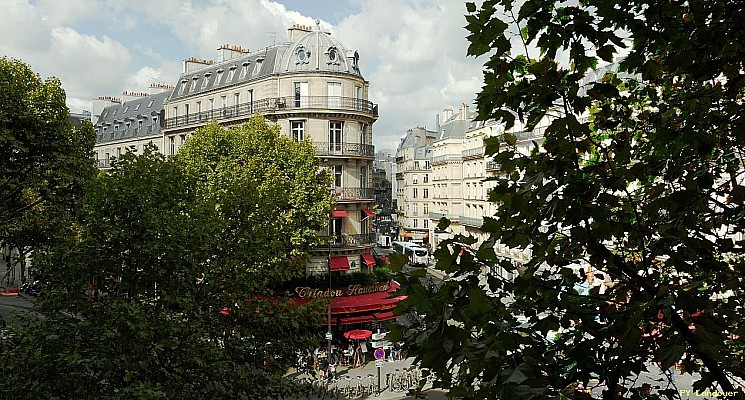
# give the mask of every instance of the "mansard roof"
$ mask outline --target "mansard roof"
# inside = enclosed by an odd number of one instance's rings
[[[152,116],[159,116],[163,108],[164,103],[171,93],[170,91],[169,91],[141,97],[128,101],[106,107],[102,112],[100,117],[94,126],[97,132],[96,142],[101,143],[156,135],[160,135],[160,123],[152,124]],[[143,120],[143,129],[137,130],[138,120]],[[118,124],[121,128],[117,131],[112,127]],[[126,122],[130,122],[130,129],[126,128]],[[105,134],[101,128],[101,127],[107,127]]]
[[[206,63],[199,69],[181,73],[169,100],[177,100],[215,91],[276,75],[298,73],[337,73],[353,75],[362,78],[359,68],[359,53],[350,50],[334,37],[317,28],[313,30],[301,31],[294,41],[274,45],[261,50],[243,54],[215,63]]]

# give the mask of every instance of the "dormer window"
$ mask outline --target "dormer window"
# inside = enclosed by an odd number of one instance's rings
[[[249,68],[250,63],[248,62],[244,62],[242,65],[241,74],[240,72],[239,79],[243,79],[247,76]]]
[[[326,52],[327,60],[327,64],[337,65],[340,63],[339,60],[339,53],[337,48],[335,47],[330,47]]]
[[[181,95],[184,93],[186,85],[189,82],[185,79],[183,80],[182,80],[180,85],[178,94]]]
[[[227,82],[232,82],[233,79],[235,74],[236,68],[236,66],[231,66],[229,70],[229,73],[227,77]]]
[[[125,108],[123,112],[123,114],[126,114],[127,113],[129,109],[129,105],[128,105],[126,106],[125,107]]]
[[[213,87],[215,87],[219,85],[223,74],[224,70],[221,69],[217,71],[217,75],[213,84]]]
[[[152,107],[154,100],[151,99],[149,102],[147,107],[150,108]]]
[[[296,53],[296,64],[307,64],[309,61],[310,53],[309,51],[305,49],[305,47],[301,45],[297,48]]]
[[[137,103],[135,107],[134,111],[138,111],[140,107],[141,103]]]
[[[194,76],[192,79],[191,85],[189,91],[191,94],[196,88],[197,82],[199,78],[198,76]]]
[[[207,87],[211,73],[209,73],[209,72],[205,74],[204,77],[201,87],[203,89],[205,89]]]
[[[253,75],[257,75],[260,71],[264,60],[262,59],[257,59],[255,65],[254,64],[254,69],[252,73]]]
[[[356,51],[355,51],[352,62],[353,66],[354,69],[358,69],[359,57],[359,53]]]

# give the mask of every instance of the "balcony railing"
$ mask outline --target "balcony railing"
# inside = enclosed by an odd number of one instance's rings
[[[442,213],[429,212],[429,218],[431,219],[438,220],[442,218],[442,217],[446,215]]]
[[[98,159],[98,168],[109,168],[111,167],[111,163],[110,159]]]
[[[483,224],[483,218],[477,218],[460,216],[459,219],[460,223],[463,225],[472,227],[481,228]]]
[[[358,247],[376,243],[375,242],[375,233],[368,233],[364,234],[346,234],[336,235],[332,236],[332,240],[331,245],[332,248],[353,247]]]
[[[378,106],[370,101],[356,98],[333,96],[305,96],[297,97],[290,96],[286,97],[269,98],[227,107],[169,118],[166,121],[165,128],[167,129],[197,125],[213,120],[218,121],[250,116],[254,114],[269,114],[299,110],[347,111],[365,114],[371,117],[378,117]]]
[[[374,145],[355,143],[348,143],[344,142],[340,143],[326,142],[314,142],[313,144],[315,148],[317,156],[357,156],[374,157]]]
[[[397,172],[396,175],[396,180],[403,180],[404,178],[404,173],[402,172]]]
[[[374,200],[375,196],[375,192],[374,188],[362,187],[340,187],[332,189],[332,193],[337,197],[338,200],[358,200],[363,199],[370,200]]]
[[[493,161],[488,161],[485,167],[487,171],[499,171],[501,167],[501,164]]]
[[[437,164],[444,163],[448,161],[458,161],[462,160],[462,156],[460,155],[440,155],[442,156],[437,156],[432,158],[432,164]]]
[[[482,145],[481,147],[468,149],[462,151],[462,156],[464,159],[469,158],[478,158],[483,156],[485,148]]]

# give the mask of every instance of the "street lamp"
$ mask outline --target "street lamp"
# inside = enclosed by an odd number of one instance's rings
[[[331,305],[333,297],[331,294],[332,292],[332,285],[331,262],[331,237],[329,237],[328,244],[328,257],[327,262],[329,281],[329,291],[328,314],[328,330],[326,334],[326,338],[328,341],[327,358],[327,362],[329,366],[331,363],[331,357],[332,335],[331,331],[332,327],[331,320]]]

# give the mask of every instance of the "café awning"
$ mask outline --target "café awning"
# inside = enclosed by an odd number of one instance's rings
[[[335,218],[339,218],[348,217],[348,213],[346,211],[342,210],[335,210],[330,214]]]
[[[330,259],[330,267],[331,271],[345,271],[350,269],[350,265],[346,256],[332,256]]]
[[[393,314],[393,311],[386,311],[388,312],[374,313],[373,315],[378,322],[380,322],[390,320],[396,318]]]
[[[332,314],[340,314],[364,312],[392,310],[398,302],[406,298],[408,296],[400,296],[388,297],[400,286],[395,282],[388,291],[378,292],[363,295],[336,297],[332,298],[331,310]]]
[[[368,267],[372,267],[376,265],[374,258],[371,253],[362,253],[361,256],[365,263]]]
[[[368,209],[363,209],[362,211],[369,217],[371,217],[375,215],[376,214],[372,211]]]

